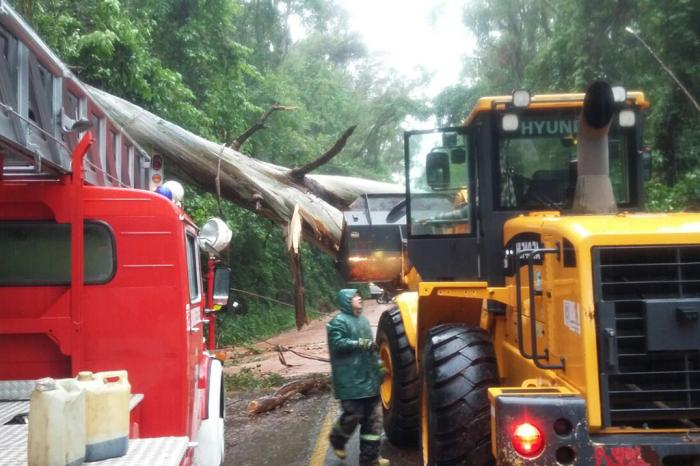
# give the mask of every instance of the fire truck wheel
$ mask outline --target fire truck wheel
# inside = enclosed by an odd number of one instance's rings
[[[493,465],[494,461],[491,451],[490,412],[487,388],[498,384],[498,374],[492,340],[483,329],[451,324],[433,327],[428,334],[423,354],[421,377],[423,384],[423,394],[421,406],[421,446],[424,465],[441,465],[466,464],[476,466]]]
[[[222,464],[224,457],[225,438],[224,433],[225,404],[223,366],[219,360],[211,358],[208,367],[208,384],[206,392],[206,410],[203,415],[197,436],[197,445],[194,452],[194,466],[218,466]]]
[[[383,411],[383,418],[384,428],[388,438],[393,444],[400,446],[414,446],[418,444],[420,397],[420,388],[413,348],[409,345],[400,313],[397,307],[384,312],[379,321],[377,333],[377,343],[379,347],[380,357],[386,370],[386,375],[380,389]]]

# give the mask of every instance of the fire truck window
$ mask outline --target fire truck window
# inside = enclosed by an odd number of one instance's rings
[[[0,222],[0,285],[68,285],[71,281],[71,234],[70,225],[45,222]],[[104,223],[86,223],[84,227],[84,284],[103,284],[111,280],[116,272],[116,263],[114,239],[110,230]]]
[[[199,269],[198,250],[195,237],[189,234],[186,234],[186,245],[187,261],[188,277],[190,301],[193,302],[200,300],[201,295],[199,273]]]

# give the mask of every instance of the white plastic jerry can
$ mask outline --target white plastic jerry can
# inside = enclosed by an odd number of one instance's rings
[[[37,380],[36,386],[31,395],[30,402],[28,441],[28,466],[77,466],[83,464],[85,455],[86,436],[85,415],[85,398],[83,388],[75,379],[64,379],[56,380],[49,378]]]
[[[128,449],[130,385],[125,370],[117,371],[93,373],[89,372],[82,372],[78,374],[77,380],[85,390],[86,415],[85,419],[86,431],[86,450],[85,461],[89,462],[122,456],[126,454]]]

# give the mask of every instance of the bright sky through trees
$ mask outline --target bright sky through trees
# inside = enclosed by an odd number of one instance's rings
[[[417,68],[422,68],[432,76],[432,80],[426,92],[428,96],[433,96],[445,87],[459,83],[459,78],[464,58],[474,48],[474,40],[463,23],[463,2],[451,0],[423,0],[419,1],[391,0],[339,0],[340,4],[348,11],[350,28],[361,34],[371,53],[381,53],[386,59],[387,67],[394,68],[404,75],[412,76],[418,73]]]
[[[463,65],[476,47],[476,40],[465,26],[463,20],[463,5],[457,0],[337,0],[337,4],[347,12],[349,29],[359,34],[370,54],[384,60],[387,71],[396,70],[402,76],[410,79],[427,75],[431,77],[430,83],[418,97],[431,98],[448,86],[459,84]],[[293,41],[305,36],[304,28],[300,24],[299,19],[293,16],[289,18]]]

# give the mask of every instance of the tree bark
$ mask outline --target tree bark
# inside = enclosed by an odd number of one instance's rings
[[[302,226],[302,217],[300,208],[297,204],[287,229],[287,249],[290,261],[290,267],[292,274],[294,293],[295,321],[297,329],[300,330],[304,324],[308,324],[305,308],[305,302],[304,298],[305,292],[300,250],[300,246]]]
[[[306,174],[303,169],[296,170],[254,159],[222,144],[209,141],[190,132],[122,99],[94,88],[89,88],[91,94],[110,116],[146,150],[162,154],[167,162],[166,170],[196,183],[211,192],[216,193],[219,182],[222,196],[269,219],[282,226],[288,225],[297,204],[303,210],[303,237],[335,257],[339,249],[343,225],[342,210],[363,193],[403,193],[403,187],[393,184],[351,177]]]
[[[261,397],[250,401],[247,408],[247,412],[248,416],[253,416],[257,414],[272,410],[280,406],[293,396],[299,393],[304,395],[314,391],[324,390],[328,388],[328,381],[324,379],[316,377],[312,378],[291,382],[278,389],[273,395]]]

